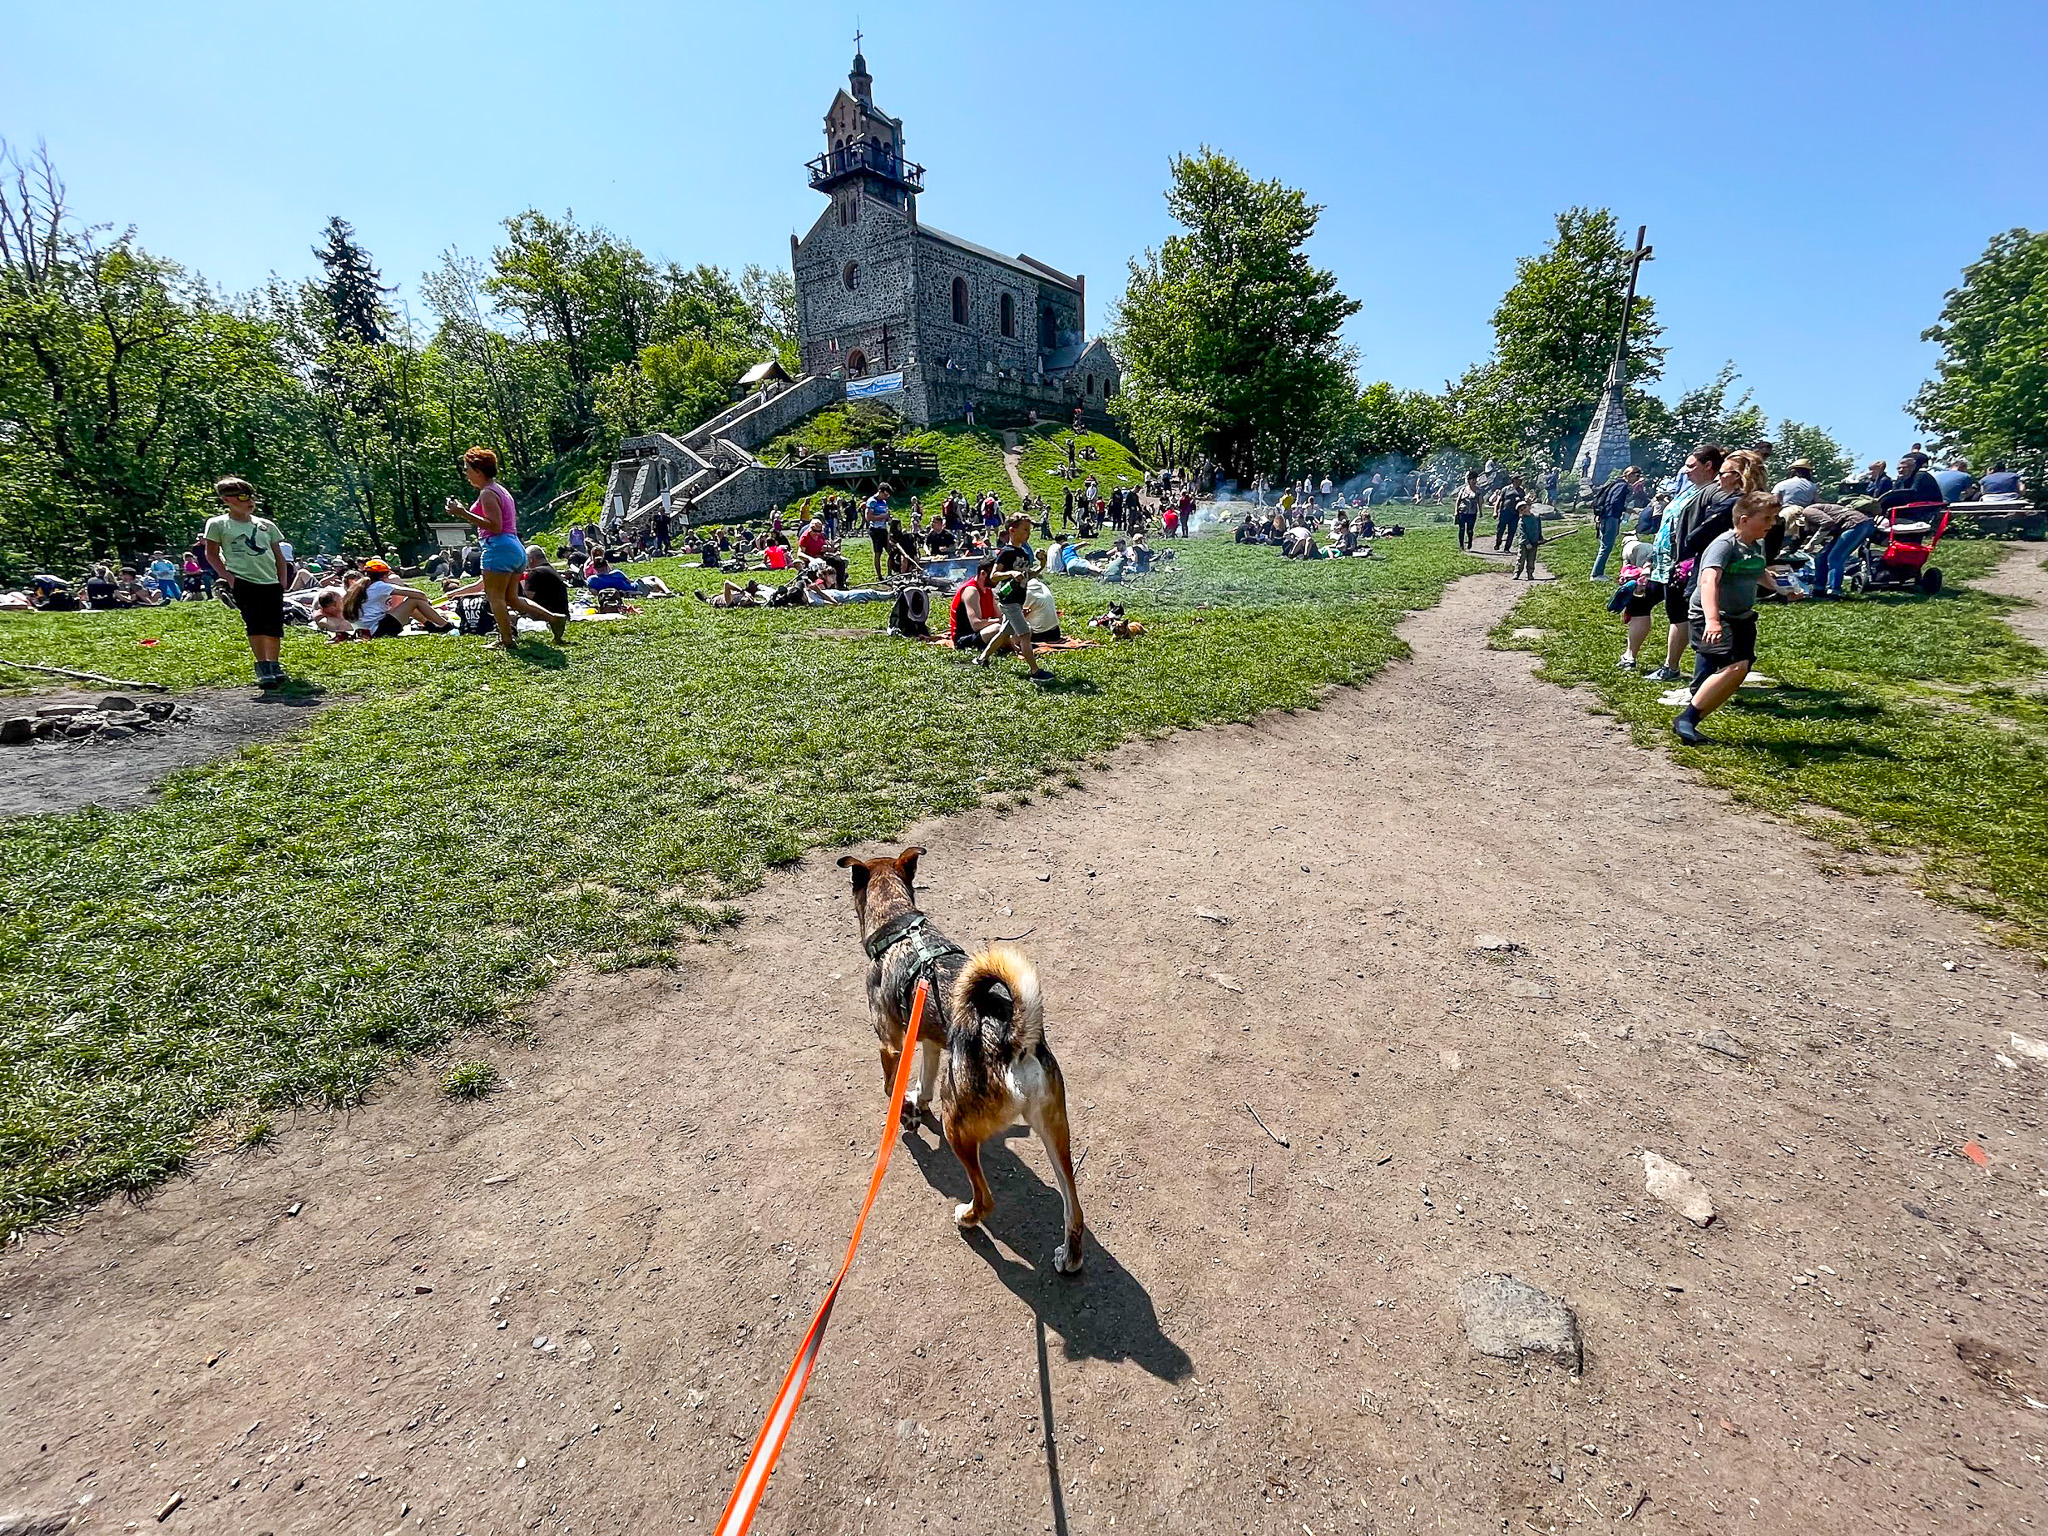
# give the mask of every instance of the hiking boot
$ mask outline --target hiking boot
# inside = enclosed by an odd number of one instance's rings
[[[1674,682],[1679,680],[1680,674],[1674,669],[1668,666],[1661,665],[1652,671],[1643,675],[1644,680],[1654,682]]]

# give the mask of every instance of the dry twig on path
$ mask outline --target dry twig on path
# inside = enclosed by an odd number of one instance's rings
[[[165,685],[148,682],[122,680],[88,672],[48,666],[23,663],[0,657],[0,663],[18,670],[88,681],[108,686],[162,693],[170,691]]]

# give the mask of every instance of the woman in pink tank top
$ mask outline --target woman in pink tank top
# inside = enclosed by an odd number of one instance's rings
[[[484,592],[492,610],[499,635],[491,644],[492,649],[514,646],[517,638],[514,610],[547,622],[558,644],[563,638],[568,615],[553,612],[521,595],[519,587],[527,563],[526,552],[516,532],[516,507],[510,494],[498,482],[498,461],[494,451],[476,446],[463,455],[464,474],[478,493],[474,506],[465,509],[455,497],[448,500],[447,511],[476,525],[482,539],[481,575]]]

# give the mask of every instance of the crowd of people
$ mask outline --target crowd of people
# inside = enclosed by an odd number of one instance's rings
[[[1284,559],[1370,558],[1374,539],[1406,534],[1401,524],[1381,525],[1363,500],[1347,501],[1334,495],[1324,501],[1313,488],[1298,497],[1291,486],[1269,513],[1259,504],[1241,518],[1232,536],[1238,544],[1270,546]],[[1326,519],[1325,508],[1333,513]]]
[[[1758,608],[1763,601],[1840,601],[1853,570],[1868,579],[1873,535],[1914,543],[1936,530],[1947,507],[1967,500],[2023,500],[2021,478],[1999,466],[1979,482],[1960,459],[1941,472],[1917,443],[1892,466],[1879,461],[1824,500],[1812,462],[1796,458],[1774,484],[1769,467],[1774,445],[1766,442],[1732,452],[1715,443],[1696,446],[1671,484],[1652,492],[1632,466],[1598,489],[1593,503],[1600,547],[1590,579],[1606,581],[1606,565],[1633,510],[1633,535],[1624,543],[1611,609],[1622,617],[1626,642],[1617,666],[1658,684],[1684,683],[1684,699],[1672,729],[1690,745],[1706,741],[1700,723],[1731,699],[1757,660]],[[1662,657],[1646,670],[1658,617],[1664,618]],[[1694,657],[1689,680],[1682,669],[1688,650]]]

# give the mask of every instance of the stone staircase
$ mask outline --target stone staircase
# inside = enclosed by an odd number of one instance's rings
[[[624,440],[610,472],[605,497],[606,531],[634,535],[660,509],[664,490],[676,511],[686,508],[692,525],[754,518],[816,488],[812,472],[765,465],[755,455],[757,450],[801,419],[844,398],[842,382],[812,375],[782,387],[763,389],[737,402],[681,436],[657,432]]]

